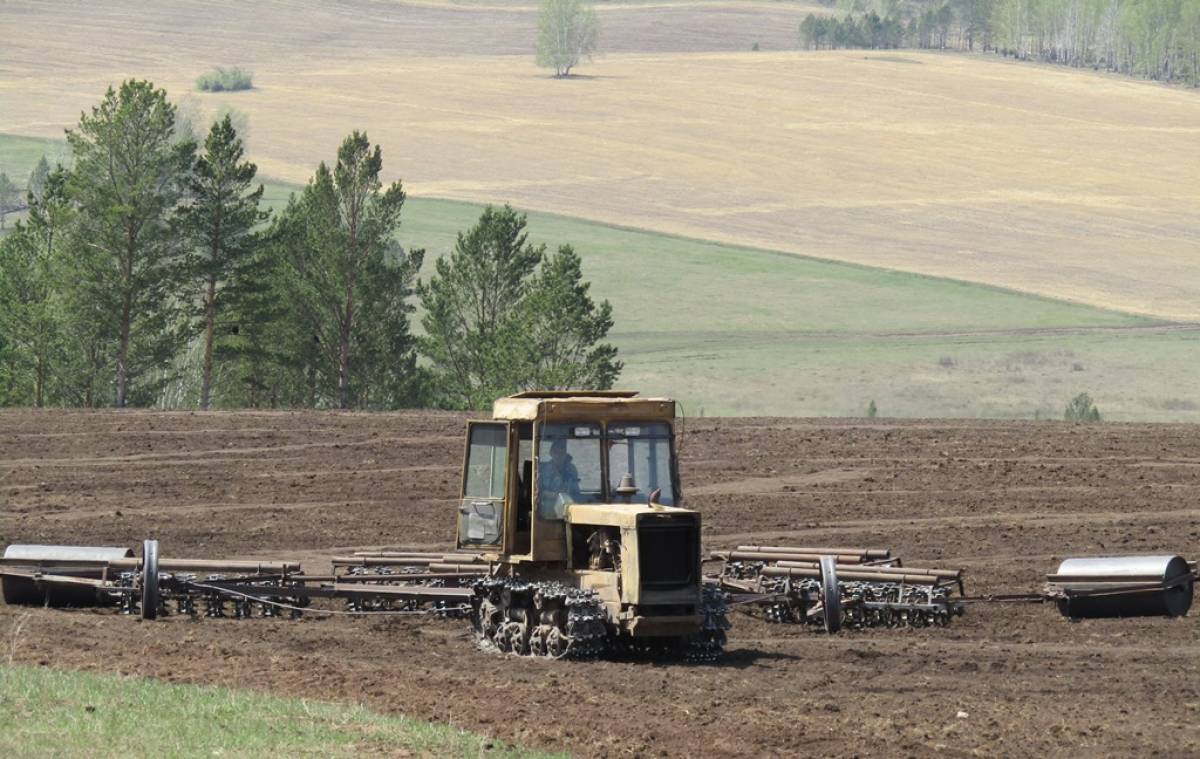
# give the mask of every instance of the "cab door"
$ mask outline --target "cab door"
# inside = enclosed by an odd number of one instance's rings
[[[458,548],[491,549],[505,552],[506,518],[510,485],[510,424],[506,422],[469,421],[457,531],[457,544]]]

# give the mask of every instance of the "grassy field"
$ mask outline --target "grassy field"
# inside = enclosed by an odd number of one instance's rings
[[[806,6],[791,3],[673,2],[605,6],[605,56],[580,70],[589,77],[555,82],[533,67],[529,50],[533,19],[529,2],[459,2],[303,4],[199,5],[171,0],[151,7],[120,1],[71,9],[52,3],[19,2],[0,5],[0,22],[21,30],[6,50],[6,75],[0,82],[0,132],[55,137],[122,76],[150,76],[199,113],[234,107],[249,120],[249,151],[272,184],[267,199],[277,207],[352,128],[363,128],[383,146],[388,175],[402,177],[410,194],[401,240],[440,256],[488,201],[530,209],[531,236],[552,245],[570,241],[582,253],[595,295],[614,303],[625,385],[681,397],[696,414],[858,415],[873,398],[885,416],[1057,416],[1076,392],[1091,392],[1108,419],[1200,420],[1200,391],[1192,391],[1200,354],[1197,328],[1159,321],[1200,321],[1199,99],[1194,93],[1060,68],[1010,64],[990,58],[910,53],[736,52],[761,39],[765,51],[785,49]],[[196,74],[215,65],[242,65],[256,74],[253,92],[213,95],[190,92]],[[39,142],[2,139],[0,161],[32,165]]]
[[[202,757],[411,755],[437,757],[543,757],[444,725],[373,713],[360,707],[282,698],[217,687],[170,684],[158,681],[0,664],[0,753],[7,756],[104,757],[143,756]]]
[[[1141,317],[964,282],[720,244],[530,212],[531,238],[552,246],[569,242],[581,253],[594,296],[612,301],[617,321],[612,335],[626,364],[622,385],[681,398],[692,415],[862,415],[871,399],[886,416],[1058,417],[1072,395],[1085,391],[1096,397],[1106,418],[1124,420],[1200,421],[1200,392],[1191,391],[1200,361],[1200,330],[1167,325]],[[400,236],[403,245],[428,249],[427,277],[434,258],[452,249],[456,232],[473,224],[481,209],[476,204],[415,197],[406,204]],[[272,182],[265,195],[268,204],[279,209],[294,187]],[[10,140],[0,137],[1,152]]]
[[[307,176],[315,156],[328,156],[349,130],[362,127],[387,150],[389,174],[403,177],[415,195],[495,202],[669,233],[975,281],[1171,319],[1200,320],[1200,194],[1194,178],[1200,174],[1200,100],[1194,92],[1065,68],[1017,64],[983,56],[851,51],[808,53],[791,50],[804,7],[790,4],[684,3],[606,9],[603,57],[579,69],[586,78],[554,81],[532,65],[532,12],[509,4],[293,3],[273,0],[248,6],[163,2],[150,7],[127,0],[79,7],[28,1],[0,5],[0,25],[12,29],[0,91],[0,132],[55,137],[110,83],[131,75],[150,77],[177,96],[190,91],[196,75],[214,65],[241,65],[255,72],[254,92],[197,96],[208,109],[233,106],[249,115],[253,150],[266,173],[294,183]],[[764,53],[748,52],[761,39]]]
[[[68,146],[63,140],[4,135],[0,135],[0,170],[8,173],[11,179],[21,187],[25,186],[29,173],[41,157],[45,156],[52,166],[59,161],[67,161],[70,153]]]

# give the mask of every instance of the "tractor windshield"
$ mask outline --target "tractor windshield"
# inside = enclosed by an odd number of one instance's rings
[[[562,519],[569,503],[594,503],[603,501],[603,478],[601,460],[601,430],[599,424],[581,423],[575,424],[559,423],[543,425],[538,446],[538,510],[540,517],[548,519]]]
[[[671,435],[669,425],[661,423],[610,424],[608,428],[608,479],[610,492],[615,499],[623,476],[628,473],[633,476],[637,492],[629,497],[632,502],[645,503],[651,493],[657,489],[662,490],[655,502],[665,505],[674,505],[671,459]]]

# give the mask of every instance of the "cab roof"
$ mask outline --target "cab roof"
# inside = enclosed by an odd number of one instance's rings
[[[675,415],[675,401],[667,398],[641,398],[636,391],[546,391],[541,390],[524,392],[494,401],[493,418],[498,420],[531,421],[672,421]]]
[[[583,390],[529,390],[508,397],[518,399],[540,399],[563,398],[632,398],[638,395],[638,391],[616,390],[599,390],[595,391]]]

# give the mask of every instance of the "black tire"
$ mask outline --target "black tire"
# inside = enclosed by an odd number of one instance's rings
[[[824,625],[827,632],[832,634],[837,632],[841,629],[842,618],[840,596],[836,566],[836,556],[821,556],[820,561],[820,567]]]
[[[153,620],[157,618],[159,603],[159,563],[158,540],[145,540],[143,553],[141,587],[142,592],[141,603],[141,618],[145,620]]]

